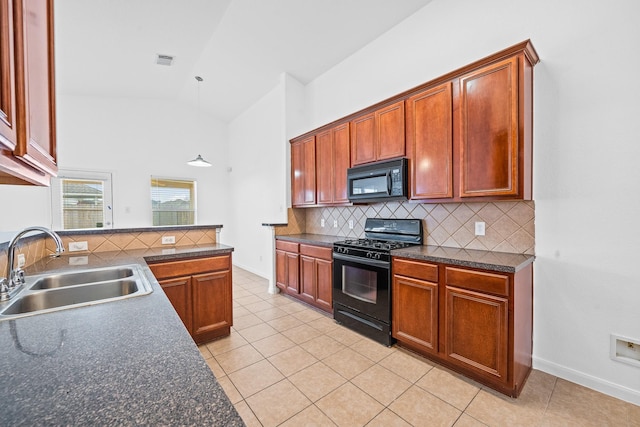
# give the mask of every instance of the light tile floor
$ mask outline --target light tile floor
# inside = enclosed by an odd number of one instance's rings
[[[267,294],[267,280],[234,266],[233,275],[234,325],[230,336],[201,346],[200,351],[247,426],[457,426],[640,426],[640,407],[613,398],[534,369],[519,399],[509,398],[396,346],[387,348],[335,323],[332,318],[288,297]]]

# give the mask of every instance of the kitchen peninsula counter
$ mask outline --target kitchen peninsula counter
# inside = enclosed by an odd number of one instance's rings
[[[230,253],[234,248],[219,244],[196,246],[71,255],[43,260],[27,269],[27,275],[63,270],[93,268],[136,263],[141,265],[153,289],[151,294],[90,306],[31,316],[0,322],[0,399],[2,403],[2,423],[8,425],[213,425],[240,426],[244,424],[211,371],[148,267],[145,260],[162,261]]]

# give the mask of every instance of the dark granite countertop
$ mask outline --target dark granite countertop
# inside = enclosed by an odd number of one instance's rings
[[[245,425],[214,376],[145,262],[145,257],[156,261],[232,252],[233,248],[223,245],[216,244],[199,247],[176,247],[173,253],[161,254],[165,249],[73,255],[44,260],[28,269],[27,275],[36,272],[136,263],[142,266],[153,288],[152,294],[122,300],[0,322],[0,397],[3,425],[211,425],[240,426]]]
[[[391,251],[391,255],[419,260],[429,261],[501,272],[513,273],[518,271],[535,260],[535,256],[530,255],[466,249],[435,246],[415,246]],[[322,246],[331,247],[335,241],[345,240],[345,237],[313,234],[277,235],[276,239]]]
[[[319,235],[320,234],[295,234],[293,235],[278,235],[274,237],[278,240],[282,240],[295,242],[299,243],[315,245],[319,246],[332,247],[334,242],[342,241],[347,238],[343,236]]]
[[[515,273],[535,260],[535,256],[531,255],[497,252],[456,248],[433,246],[414,246],[409,248],[398,249],[391,251],[392,256],[402,257],[420,260],[436,262],[500,272]]]

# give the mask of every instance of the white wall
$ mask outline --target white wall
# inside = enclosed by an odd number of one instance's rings
[[[226,224],[228,220],[226,203],[227,197],[227,127],[225,123],[202,114],[198,119],[196,110],[172,102],[148,99],[97,98],[59,95],[57,102],[58,157],[60,169],[112,171],[113,177],[113,190],[114,224],[115,228],[146,227],[151,226],[150,175],[197,179],[198,201],[197,223],[202,224]],[[13,232],[30,225],[51,225],[50,193],[48,188],[13,186],[0,186],[0,197],[4,200],[19,200],[23,209],[3,209],[0,232]],[[199,154],[214,164],[212,168],[195,168],[185,164]],[[224,228],[220,238],[224,242]]]
[[[308,85],[307,94],[310,121],[309,130],[367,106],[526,39],[531,39],[542,60],[535,68],[534,147],[534,197],[536,201],[536,243],[534,321],[534,367],[619,397],[640,404],[640,369],[609,359],[609,334],[614,332],[640,341],[640,273],[635,265],[640,232],[637,222],[640,211],[637,184],[640,180],[640,145],[637,141],[640,130],[640,108],[635,95],[640,93],[640,82],[634,77],[640,61],[636,53],[640,30],[635,19],[640,11],[640,3],[634,0],[599,1],[565,0],[514,1],[510,0],[436,0]]]
[[[231,172],[228,204],[230,209],[229,243],[236,248],[234,255],[234,264],[264,277],[271,277],[272,265],[272,253],[271,230],[261,224],[286,221],[286,213],[287,203],[285,190],[287,181],[285,105],[286,101],[284,76],[276,87],[229,124],[229,147]]]

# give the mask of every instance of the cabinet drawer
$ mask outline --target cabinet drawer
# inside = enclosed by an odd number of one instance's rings
[[[332,260],[332,248],[330,248],[300,244],[300,254],[312,257],[317,258],[328,260]]]
[[[509,296],[509,277],[504,275],[483,272],[473,271],[450,267],[446,267],[445,272],[446,276],[445,278],[446,284],[471,290],[505,296]]]
[[[393,260],[392,273],[396,274],[416,278],[432,282],[438,282],[438,265],[418,261],[414,261],[403,259],[398,259],[394,258]]]
[[[155,264],[150,264],[149,266],[154,275],[157,279],[191,275],[206,272],[230,269],[230,255],[195,259],[167,262]]]
[[[279,240],[276,240],[276,249],[283,250],[285,251],[298,253],[298,249],[299,245],[298,243]]]

